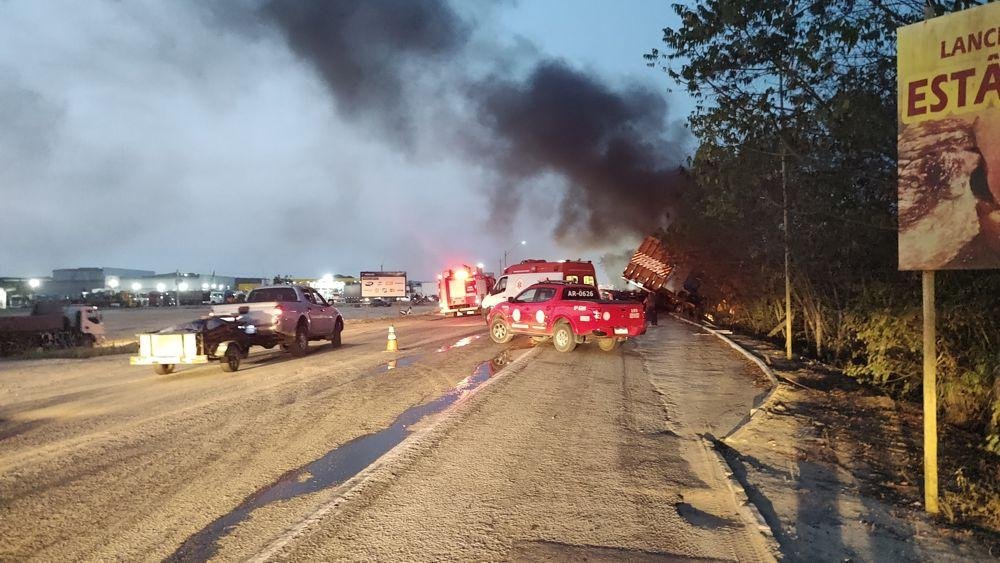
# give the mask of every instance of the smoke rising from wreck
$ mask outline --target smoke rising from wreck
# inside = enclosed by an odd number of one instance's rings
[[[476,124],[451,124],[454,129],[464,130],[460,149],[467,157],[492,168],[498,179],[486,188],[496,223],[511,225],[521,206],[533,199],[561,197],[553,233],[562,244],[581,249],[604,246],[666,226],[670,205],[683,185],[681,139],[684,131],[668,121],[668,108],[662,96],[641,87],[614,88],[559,61],[542,58],[525,77],[512,76],[501,64],[486,78],[459,77],[457,89],[475,116]],[[340,112],[349,118],[366,117],[376,120],[391,143],[411,143],[412,116],[431,100],[419,99],[409,80],[431,70],[465,68],[472,29],[442,0],[400,0],[339,2],[276,0],[262,6],[261,18],[278,26],[292,50],[315,68],[329,89]],[[553,175],[562,179],[563,186],[544,184],[561,193],[539,194],[538,178]],[[458,120],[458,112],[446,113]]]
[[[411,82],[420,76],[420,69],[437,64],[460,51],[469,37],[469,28],[445,3],[435,0],[347,0],[329,1],[273,0],[261,7],[260,15],[280,28],[292,50],[316,69],[336,101],[339,112],[348,119],[367,118],[374,120],[392,140],[410,142],[414,100]]]

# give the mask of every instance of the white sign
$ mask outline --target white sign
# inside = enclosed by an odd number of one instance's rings
[[[406,276],[405,272],[361,272],[360,280],[362,297],[406,297]]]

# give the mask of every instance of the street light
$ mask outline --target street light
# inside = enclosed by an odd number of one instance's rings
[[[38,279],[33,278],[28,281],[28,283],[29,287],[34,290],[40,287],[41,281]]]
[[[156,286],[156,290],[161,293],[165,292],[166,286],[164,283],[157,283]]]
[[[508,255],[519,245],[526,245],[526,240],[522,240],[517,244],[516,244],[506,251],[504,252],[503,257],[502,269],[506,268]]]
[[[139,282],[134,282],[131,284],[131,288],[133,292],[138,292],[140,291],[142,286]]]
[[[117,289],[119,287],[120,283],[118,279],[113,277],[108,279],[107,283],[108,287],[109,287],[113,290]]]
[[[186,282],[181,282],[178,286],[178,290],[183,292],[188,290],[189,286],[190,285]]]

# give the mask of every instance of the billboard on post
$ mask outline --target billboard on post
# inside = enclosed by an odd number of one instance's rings
[[[898,174],[899,270],[975,269],[1000,268],[1000,3],[993,3],[898,28]]]
[[[375,272],[361,272],[360,276],[361,292],[361,297],[406,297],[406,273],[398,271],[394,272]]]

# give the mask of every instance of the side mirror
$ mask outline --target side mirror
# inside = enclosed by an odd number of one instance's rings
[[[510,296],[507,298],[507,302],[512,302],[514,301],[514,297]]]

